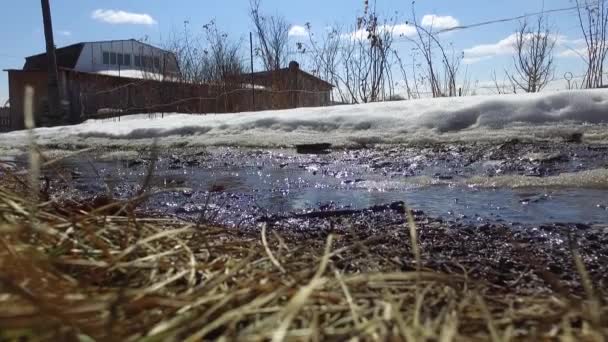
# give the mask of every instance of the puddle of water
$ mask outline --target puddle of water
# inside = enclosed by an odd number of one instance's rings
[[[411,207],[422,210],[433,216],[449,219],[460,219],[466,221],[493,221],[502,220],[508,222],[517,222],[525,224],[536,224],[560,222],[579,222],[602,223],[608,222],[608,211],[596,206],[606,200],[607,193],[601,190],[579,189],[563,189],[546,193],[541,189],[530,198],[524,193],[508,189],[489,189],[473,190],[461,187],[437,186],[429,186],[403,191],[389,191],[335,190],[322,193],[306,191],[302,194],[295,195],[300,201],[309,205],[322,200],[331,200],[337,203],[350,203],[357,208],[363,208],[403,200]],[[298,209],[306,206],[299,205]]]
[[[412,208],[423,210],[430,215],[450,220],[473,221],[501,221],[525,224],[566,223],[608,223],[608,189],[566,187],[552,188],[530,187],[513,188],[507,187],[475,187],[467,185],[467,180],[443,181],[437,183],[413,184],[409,178],[387,180],[378,175],[367,174],[361,170],[353,172],[346,171],[334,172],[320,165],[254,166],[189,167],[172,169],[161,163],[157,166],[151,185],[161,188],[188,187],[193,193],[214,192],[235,194],[242,207],[257,207],[270,214],[283,214],[317,209],[323,205],[331,204],[343,208],[362,209],[403,200]],[[130,169],[125,162],[94,161],[94,165],[103,178],[112,179],[113,184],[135,186],[140,183],[147,170],[145,166]],[[97,190],[102,182],[86,161],[72,160],[69,167],[78,169],[79,175],[75,183],[82,189],[95,184]],[[171,196],[171,202],[162,201],[152,202],[177,209],[187,203],[192,204],[192,197]],[[388,182],[394,186],[382,187]]]

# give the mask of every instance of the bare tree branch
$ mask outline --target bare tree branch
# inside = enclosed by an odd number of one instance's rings
[[[583,88],[596,88],[603,87],[604,64],[608,51],[608,43],[606,39],[608,31],[608,7],[605,1],[594,1],[584,0],[582,5],[580,0],[576,0],[578,11],[579,24],[586,44],[586,54],[583,58],[587,65],[587,69],[583,84]]]
[[[255,33],[258,39],[259,47],[255,50],[261,58],[266,71],[277,70],[286,65],[288,57],[288,52],[289,30],[290,26],[284,18],[279,16],[265,16],[260,13],[260,0],[250,0],[250,16],[255,28]]]
[[[457,80],[461,62],[463,58],[463,53],[456,53],[452,45],[452,50],[451,55],[447,53],[443,43],[438,38],[432,26],[428,29],[418,24],[415,8],[415,2],[412,2],[412,14],[413,20],[410,24],[416,29],[416,38],[405,37],[416,46],[416,48],[422,55],[427,68],[427,76],[429,83],[431,92],[433,97],[453,96],[457,96],[461,94],[457,85]],[[437,66],[433,52],[436,48],[440,52],[441,64]],[[443,75],[440,74],[443,68]]]
[[[528,93],[535,93],[541,91],[553,77],[554,73],[554,63],[553,54],[556,41],[555,34],[553,34],[546,23],[546,19],[542,16],[539,16],[535,26],[531,27],[527,21],[523,21],[515,34],[514,51],[515,49],[514,64],[515,72],[507,75],[513,87]]]

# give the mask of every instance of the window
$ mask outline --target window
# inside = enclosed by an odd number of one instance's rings
[[[113,52],[111,53],[110,54],[110,64],[112,65],[116,65],[117,63],[117,54]]]
[[[103,64],[105,65],[109,65],[110,63],[110,56],[109,52],[103,52]]]
[[[154,57],[154,65],[155,69],[160,70],[160,58],[158,57]]]
[[[139,55],[135,55],[134,58],[134,65],[137,67],[141,67],[142,65],[141,60],[141,56]]]
[[[124,63],[123,54],[119,54],[121,53],[117,54],[117,59],[118,65],[124,65]]]
[[[129,54],[124,54],[124,65],[126,66],[130,66],[131,64],[131,55]]]

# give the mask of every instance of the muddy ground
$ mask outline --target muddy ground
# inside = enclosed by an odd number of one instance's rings
[[[602,222],[557,222],[548,217],[532,224],[524,224],[489,215],[474,217],[434,215],[396,200],[365,207],[354,206],[344,201],[321,201],[296,210],[284,204],[290,200],[288,193],[302,190],[324,192],[345,191],[346,195],[360,183],[391,179],[405,180],[421,178],[444,183],[455,182],[481,176],[488,178],[509,175],[540,178],[575,172],[608,168],[608,146],[565,142],[561,144],[509,141],[498,145],[469,144],[449,144],[314,151],[279,150],[220,148],[128,152],[112,150],[97,151],[67,159],[59,165],[46,170],[44,181],[48,195],[56,198],[61,205],[80,206],[84,209],[97,208],[115,199],[127,199],[137,195],[144,185],[146,193],[159,192],[136,209],[146,215],[178,217],[190,221],[220,225],[240,230],[245,234],[258,234],[262,223],[285,240],[322,245],[329,234],[337,235],[338,246],[357,245],[349,258],[340,261],[344,269],[373,270],[397,265],[407,271],[413,268],[406,209],[412,209],[418,231],[424,267],[451,272],[466,273],[471,277],[522,293],[549,290],[581,292],[580,277],[573,263],[573,253],[579,252],[596,287],[602,289],[608,287],[608,225]],[[285,172],[285,182],[242,182],[243,174],[215,177],[214,170],[234,169]],[[608,185],[594,191],[606,192],[605,200],[589,201],[590,210],[608,211]],[[521,202],[542,200],[542,192],[534,190]],[[366,263],[369,253],[384,261],[385,265]],[[318,183],[315,177],[326,177],[327,182]]]

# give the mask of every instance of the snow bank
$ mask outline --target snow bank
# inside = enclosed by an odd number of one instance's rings
[[[586,138],[591,137],[595,140],[608,140],[608,90],[574,91],[527,95],[510,95],[433,99],[354,105],[234,114],[198,115],[173,114],[151,119],[146,115],[135,115],[111,120],[91,120],[79,125],[73,126],[37,129],[36,134],[39,144],[71,144],[80,146],[103,145],[134,145],[149,144],[152,138],[160,138],[160,144],[260,146],[288,146],[299,143],[328,142],[337,145],[346,145],[370,143],[398,143],[425,140],[487,140],[512,138],[545,139],[575,132],[584,132]],[[0,135],[0,146],[24,145],[27,137],[23,131]]]

